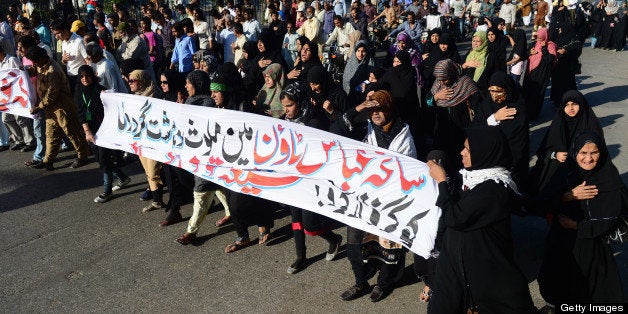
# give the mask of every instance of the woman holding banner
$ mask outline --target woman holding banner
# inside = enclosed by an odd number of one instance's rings
[[[319,214],[296,207],[290,206],[292,221],[292,228],[294,236],[297,258],[290,266],[286,272],[294,274],[304,269],[307,263],[305,239],[305,234],[313,236],[319,236],[327,241],[329,245],[326,257],[326,261],[331,261],[336,257],[342,240],[342,236],[332,232],[330,228],[330,223],[329,219]],[[310,102],[305,84],[301,82],[296,82],[289,85],[281,92],[280,99],[285,112],[283,118],[288,121],[319,129],[328,130],[329,120],[318,111],[313,108]]]
[[[370,296],[371,301],[376,302],[381,300],[390,293],[403,274],[406,251],[400,243],[396,243],[384,238],[373,235],[358,229],[347,226],[347,256],[352,266],[356,284],[341,294],[341,298],[346,301],[352,300],[371,292]],[[368,99],[345,114],[346,121],[354,121],[360,112],[367,111],[369,119],[366,126],[367,133],[364,141],[372,145],[388,149],[413,158],[418,158],[413,138],[411,134],[409,125],[405,123],[394,114],[395,110],[391,93],[385,90],[380,90],[372,93]],[[371,291],[368,280],[378,269],[380,273],[377,282]]]
[[[461,169],[463,188],[458,199],[449,192],[446,171],[434,161],[428,161],[431,176],[438,182],[439,194],[436,204],[442,209],[441,223],[445,228],[434,281],[431,287],[432,294],[427,313],[459,313],[463,312],[510,313],[535,313],[536,311],[530,295],[526,279],[514,262],[510,214],[516,205],[515,198],[519,192],[508,170],[512,162],[508,141],[499,128],[491,126],[468,128],[464,148],[461,153],[464,169]]]

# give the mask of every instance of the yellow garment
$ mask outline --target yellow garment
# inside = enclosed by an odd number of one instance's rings
[[[480,62],[480,65],[475,68],[473,79],[477,83],[482,74],[485,68],[486,64],[487,52],[488,48],[487,33],[483,31],[479,31],[474,33],[473,37],[479,37],[483,41],[482,45],[478,48],[471,51],[467,57],[465,61],[470,61],[472,60]]]

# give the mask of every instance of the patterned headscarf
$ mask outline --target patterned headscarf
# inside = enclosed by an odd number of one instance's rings
[[[431,93],[435,94],[443,88],[451,88],[453,93],[450,99],[441,99],[437,100],[436,105],[440,107],[454,107],[467,99],[472,95],[478,92],[478,89],[474,81],[466,75],[462,75],[462,70],[461,66],[450,59],[440,60],[435,66],[434,73],[435,81],[431,89]],[[446,86],[443,82],[447,80],[453,81],[452,82],[451,86]]]

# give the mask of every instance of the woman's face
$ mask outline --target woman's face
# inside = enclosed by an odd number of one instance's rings
[[[210,69],[207,62],[203,61],[201,61],[200,64],[200,70],[205,71],[203,72],[209,73],[210,71]]]
[[[301,60],[304,62],[311,60],[312,54],[310,45],[304,45],[301,50]]]
[[[264,79],[266,87],[271,88],[273,88],[275,86],[275,82],[274,81],[269,75],[264,75]]]
[[[405,41],[401,40],[397,42],[398,49],[401,50],[405,50],[407,46]]]
[[[187,92],[190,97],[195,96],[196,92],[196,91],[194,87],[189,80],[186,79],[186,82],[185,87]]]
[[[473,49],[477,49],[481,47],[483,43],[483,41],[480,37],[476,36],[475,35],[472,39],[472,47]]]
[[[218,91],[212,91],[211,93],[211,97],[214,101],[216,105],[216,106],[221,107],[223,106],[224,100],[224,95],[222,92]]]
[[[356,50],[356,58],[360,61],[364,60],[364,59],[366,55],[366,49],[365,47],[361,47]]]
[[[495,42],[496,36],[493,32],[489,31],[487,34],[487,37],[490,43]]]
[[[161,75],[160,80],[160,85],[163,92],[165,93],[169,92],[169,87],[168,80],[165,75]]]
[[[584,170],[593,170],[596,166],[598,162],[600,157],[600,153],[598,148],[595,143],[587,143],[581,148],[576,157],[576,160],[579,166]]]
[[[287,97],[285,97],[281,99],[282,106],[287,119],[293,119],[297,117],[298,115],[298,108],[297,103]]]
[[[489,86],[488,90],[493,101],[499,104],[505,101],[506,99],[506,92],[504,88],[497,86]]]
[[[147,26],[145,22],[144,21],[140,21],[140,29],[141,27],[142,31],[146,31],[147,30]]]
[[[468,168],[472,166],[471,162],[471,158],[468,139],[466,139],[464,143],[464,147],[462,151],[460,153],[462,157],[462,159],[463,167]]]
[[[428,2],[429,1],[425,0],[422,2],[423,7],[427,8],[428,6]]]
[[[131,92],[137,92],[139,89],[139,82],[138,80],[129,78],[129,80],[128,81]]]
[[[258,40],[257,45],[257,47],[260,53],[266,52],[265,51],[265,46],[263,42]]]
[[[376,77],[373,73],[369,73],[369,77],[368,80],[370,83],[374,83],[377,82],[377,78]]]
[[[302,45],[300,41],[298,39],[296,42],[296,48],[299,53],[302,49]]]
[[[442,52],[446,52],[448,50],[448,46],[450,45],[441,43],[440,45],[439,43],[439,47]]]
[[[81,73],[80,78],[81,78],[81,82],[84,86],[88,86],[91,85],[94,79],[93,76],[86,73]]]
[[[385,125],[389,122],[388,119],[388,114],[384,113],[379,107],[375,107],[375,108],[370,109],[369,113],[370,115],[371,122],[377,126],[381,126]]]
[[[193,58],[193,67],[195,70],[200,69],[200,61],[194,60]]]
[[[433,33],[430,37],[430,39],[433,44],[437,44],[439,40],[440,37],[438,33]]]
[[[566,114],[570,117],[574,117],[579,113],[580,105],[574,102],[570,101],[568,101],[564,109],[565,114]]]

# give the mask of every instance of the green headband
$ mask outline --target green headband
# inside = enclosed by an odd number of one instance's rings
[[[212,82],[210,85],[210,90],[213,91],[226,92],[233,91],[231,90],[233,89],[225,84]]]

